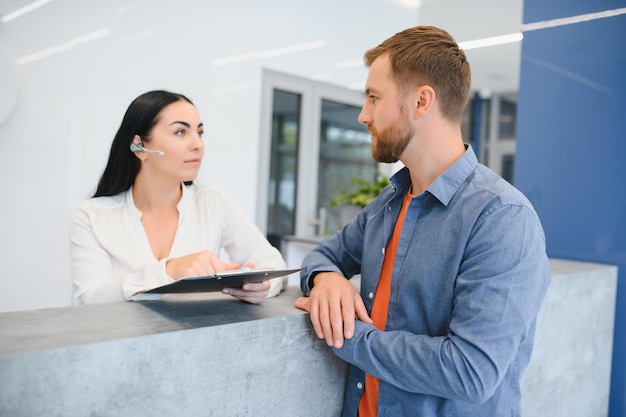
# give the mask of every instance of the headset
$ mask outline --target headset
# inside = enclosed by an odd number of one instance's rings
[[[143,147],[143,140],[141,145],[133,143],[130,144],[130,150],[133,152],[138,152],[151,153],[156,155],[163,156],[165,152],[160,151],[150,150]]]

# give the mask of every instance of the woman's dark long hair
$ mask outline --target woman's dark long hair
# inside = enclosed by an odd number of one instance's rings
[[[93,197],[112,196],[128,190],[133,185],[140,168],[140,161],[130,149],[130,145],[135,135],[139,135],[145,143],[149,140],[149,134],[157,122],[157,118],[163,108],[173,103],[183,100],[193,105],[192,101],[181,94],[160,90],[145,93],[136,98],[129,106],[111,145],[109,157],[106,167],[99,181],[97,189]]]

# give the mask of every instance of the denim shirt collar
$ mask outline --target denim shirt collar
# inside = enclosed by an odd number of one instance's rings
[[[470,175],[478,165],[478,161],[470,144],[465,144],[466,151],[457,161],[435,180],[425,191],[439,200],[443,205],[447,206],[454,195],[462,184]],[[407,191],[411,184],[409,169],[405,167],[390,178],[391,184],[403,195]]]

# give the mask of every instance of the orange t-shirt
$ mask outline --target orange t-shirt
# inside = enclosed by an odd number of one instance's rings
[[[408,191],[403,201],[402,207],[395,225],[394,231],[386,249],[380,276],[379,282],[377,286],[376,293],[371,312],[371,317],[376,327],[380,330],[385,330],[388,311],[388,307],[391,289],[391,282],[394,263],[398,244],[402,230],[404,221],[409,204],[413,196]],[[358,414],[359,417],[375,417],[377,414],[379,383],[378,379],[366,373],[364,391],[359,403]]]

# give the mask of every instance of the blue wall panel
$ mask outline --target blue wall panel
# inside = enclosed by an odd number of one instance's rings
[[[626,117],[626,14],[618,16],[528,32],[524,34],[518,110],[517,144],[515,170],[515,184],[534,204],[542,220],[546,233],[549,257],[618,264],[619,272],[610,407],[610,417],[626,417]],[[526,23],[596,11],[599,5],[624,7],[624,2],[609,1],[597,2],[548,0],[525,0],[525,16],[534,16]],[[586,10],[591,4],[596,10]]]

